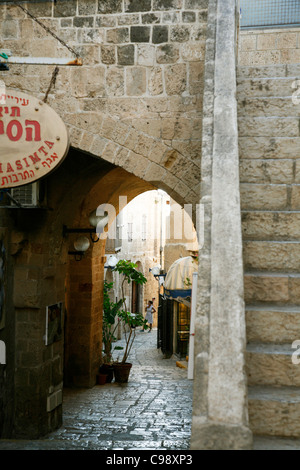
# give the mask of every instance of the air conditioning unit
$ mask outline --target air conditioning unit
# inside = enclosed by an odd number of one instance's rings
[[[39,192],[40,194],[39,182],[34,183],[15,188],[11,188],[10,193],[11,196],[10,201],[10,207],[19,207],[32,208],[40,206],[40,201]]]

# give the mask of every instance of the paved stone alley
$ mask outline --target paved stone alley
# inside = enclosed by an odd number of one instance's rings
[[[156,330],[143,332],[139,330],[129,358],[133,365],[127,385],[114,383],[96,386],[90,389],[65,389],[63,405],[63,424],[61,428],[42,439],[28,441],[0,440],[0,450],[81,450],[188,450],[190,443],[191,422],[192,414],[192,393],[193,381],[187,379],[187,369],[176,366],[177,357],[165,359],[160,349],[156,348],[157,336]]]

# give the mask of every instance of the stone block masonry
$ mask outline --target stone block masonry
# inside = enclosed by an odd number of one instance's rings
[[[26,8],[78,54],[83,59],[83,67],[60,68],[55,87],[50,94],[48,102],[61,116],[69,128],[72,146],[110,161],[151,182],[157,181],[158,176],[148,170],[149,163],[155,162],[158,175],[163,179],[162,185],[177,201],[198,203],[200,174],[201,122],[207,12],[208,0],[63,0],[58,2],[24,3]],[[52,57],[70,57],[71,53],[21,9],[11,4],[3,4],[0,13],[0,33],[5,49],[10,49],[14,55],[37,57],[41,55]],[[19,65],[11,64],[9,73],[5,77],[5,85],[36,95],[43,100],[54,67]],[[104,138],[100,123],[105,122],[108,116],[114,119],[119,138],[123,134],[122,145],[112,137]],[[128,158],[124,161],[117,157],[130,149],[138,160],[138,174]],[[137,138],[134,142],[148,141],[147,147],[127,145],[129,141],[125,135],[132,135],[133,130]],[[173,165],[164,167],[166,152],[175,154]],[[185,174],[188,182],[197,173],[197,181],[192,185],[180,181],[180,174]],[[164,137],[164,126],[168,122],[171,138]],[[81,128],[84,121],[89,121],[89,128]],[[179,128],[185,128],[184,134],[175,132]]]
[[[55,84],[48,96],[48,103],[61,117],[68,127],[70,138],[70,152],[60,169],[47,179],[47,202],[53,210],[28,220],[17,220],[23,234],[22,242],[10,245],[15,264],[11,271],[11,288],[9,316],[15,322],[8,342],[9,368],[15,403],[9,419],[13,424],[15,436],[38,438],[61,424],[60,390],[62,382],[91,387],[95,382],[95,373],[99,364],[101,348],[101,292],[103,263],[100,267],[93,264],[94,256],[78,263],[68,257],[67,245],[71,240],[62,240],[62,225],[75,226],[84,222],[90,204],[92,209],[101,202],[113,200],[110,190],[134,196],[149,188],[160,187],[179,203],[199,204],[203,83],[206,34],[207,0],[60,0],[37,2],[22,2],[23,6],[49,29],[45,30],[25,11],[11,3],[0,2],[0,27],[1,47],[10,50],[14,56],[31,57],[74,58],[74,54],[52,35],[51,31],[82,58],[82,67],[60,67]],[[44,100],[55,66],[19,64],[10,64],[10,68],[3,78],[8,89],[17,89]],[[45,307],[65,299],[67,330],[63,341],[46,346],[43,339],[45,327]],[[16,358],[12,358],[9,344],[17,344]],[[11,220],[12,232],[17,228]],[[5,430],[7,436],[13,432]]]
[[[284,64],[296,64],[300,62],[300,27],[295,27],[293,28],[275,28],[247,30],[241,32],[239,48],[239,62],[241,66],[260,66]]]

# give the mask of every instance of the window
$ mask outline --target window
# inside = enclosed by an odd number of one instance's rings
[[[128,242],[132,242],[133,240],[133,223],[128,223]]]
[[[252,28],[294,26],[300,26],[300,4],[299,0],[240,0],[241,18],[241,28]]]
[[[148,216],[144,215],[142,217],[142,241],[146,241],[147,237],[147,217]]]

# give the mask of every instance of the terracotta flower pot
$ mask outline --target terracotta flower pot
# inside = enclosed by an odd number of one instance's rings
[[[106,382],[107,378],[107,374],[100,374],[100,372],[97,376],[97,381],[98,385],[104,385]]]
[[[124,383],[128,382],[128,380],[130,372],[132,365],[131,363],[116,363],[114,364],[113,365],[115,378],[115,382],[120,383]]]
[[[114,370],[112,365],[108,364],[102,364],[99,369],[99,373],[102,374],[106,374],[107,376],[106,383],[111,383],[113,379],[114,374]]]

